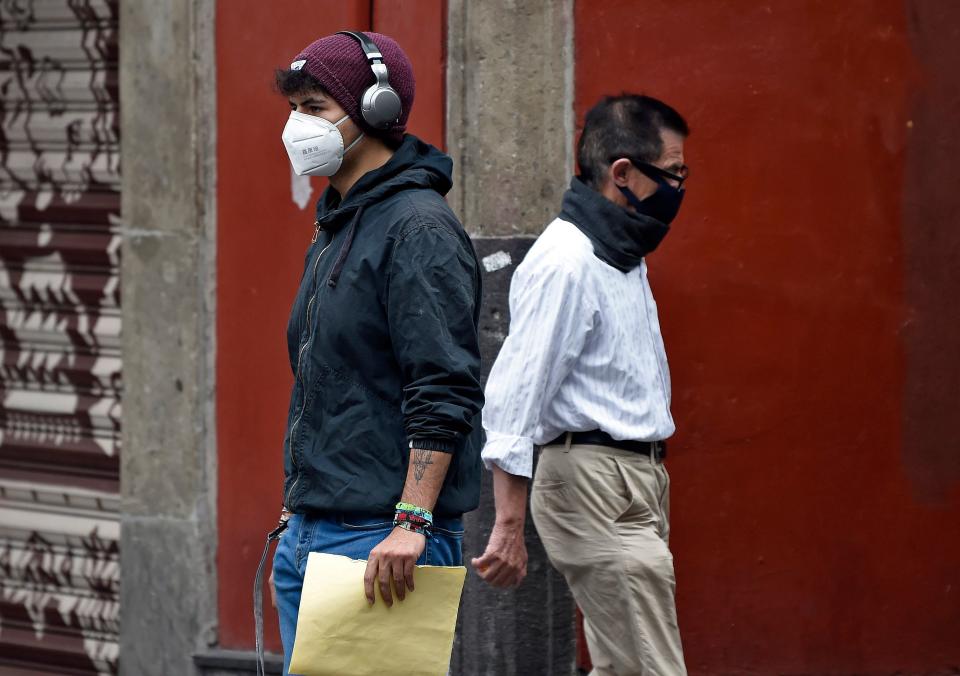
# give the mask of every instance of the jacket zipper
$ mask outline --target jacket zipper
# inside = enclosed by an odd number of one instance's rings
[[[294,434],[306,408],[306,396],[305,383],[302,379],[301,365],[303,352],[312,341],[313,335],[311,320],[311,311],[319,290],[319,286],[316,282],[316,274],[320,259],[333,242],[333,238],[318,254],[313,267],[312,279],[315,289],[308,303],[306,318],[308,326],[308,337],[299,350],[296,372],[296,380],[301,384],[303,400],[301,410],[291,425],[291,430],[288,436],[292,463],[295,474],[295,479],[286,493],[284,500],[284,506],[290,508],[289,500],[299,480],[299,473],[293,453]],[[317,221],[313,241],[316,242],[320,227]]]

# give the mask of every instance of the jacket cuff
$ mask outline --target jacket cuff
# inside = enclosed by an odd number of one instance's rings
[[[448,439],[428,438],[418,438],[410,441],[409,446],[412,449],[418,449],[436,451],[452,454],[457,450],[457,442]]]

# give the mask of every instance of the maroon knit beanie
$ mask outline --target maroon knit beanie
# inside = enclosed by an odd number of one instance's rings
[[[321,83],[323,87],[356,123],[368,133],[396,142],[401,141],[414,99],[415,83],[412,66],[407,56],[393,39],[380,33],[364,32],[366,36],[374,42],[383,56],[389,75],[389,82],[399,96],[402,108],[398,123],[385,130],[375,130],[364,122],[360,110],[360,104],[363,92],[377,80],[358,41],[348,35],[336,34],[318,39],[305,48],[295,57],[294,62],[305,61],[303,69]]]

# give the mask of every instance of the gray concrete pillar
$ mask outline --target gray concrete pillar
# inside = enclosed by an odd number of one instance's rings
[[[215,522],[216,476],[213,415],[214,397],[215,204],[214,197],[215,123],[214,2],[126,0],[120,4],[120,60],[123,248],[122,259],[124,390],[122,476],[120,672],[141,676],[195,673],[192,656],[206,646],[216,644]]]
[[[573,0],[449,0],[448,7],[447,118],[447,147],[454,160],[454,186],[448,199],[473,236],[537,235],[557,213],[573,167]]]
[[[509,327],[508,291],[511,274],[543,227],[556,216],[573,167],[573,145],[572,0],[450,0],[448,5],[447,120],[447,147],[454,160],[454,188],[448,198],[472,236],[485,268],[481,338],[485,378]],[[488,587],[470,570],[464,592],[452,671],[461,676],[567,675],[575,672],[574,606],[564,580],[550,565],[528,517],[526,538],[529,556],[528,577],[517,590],[497,592]],[[482,553],[494,522],[494,507],[490,474],[486,472],[480,508],[466,517],[465,560]]]

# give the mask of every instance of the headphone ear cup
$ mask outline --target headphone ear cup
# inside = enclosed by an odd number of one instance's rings
[[[365,91],[361,101],[362,114],[366,123],[376,129],[387,129],[398,120],[402,111],[402,106],[399,96],[391,86],[381,87],[374,85]]]

